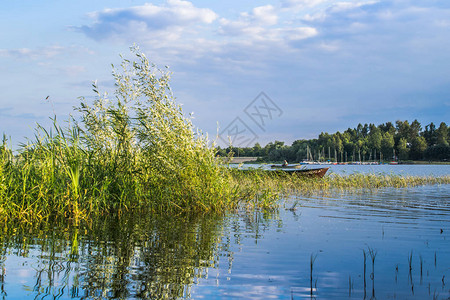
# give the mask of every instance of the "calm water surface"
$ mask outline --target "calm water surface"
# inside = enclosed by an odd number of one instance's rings
[[[127,216],[94,220],[87,226],[70,226],[59,224],[38,228],[3,226],[0,238],[0,299],[158,299],[162,298],[225,299],[442,299],[450,299],[450,184],[401,189],[384,189],[320,195],[287,199],[279,209],[270,212],[241,210],[223,216],[171,217]]]

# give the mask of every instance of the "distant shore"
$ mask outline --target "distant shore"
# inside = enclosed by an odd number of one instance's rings
[[[231,157],[233,158],[225,157],[220,157],[226,162],[235,164],[246,163],[264,164],[265,163],[282,163],[282,161],[263,161],[262,158],[258,157]],[[450,165],[450,161],[415,161],[409,160],[407,161],[399,161],[398,164],[407,165]],[[389,164],[392,162],[388,161],[384,161],[379,164]],[[357,164],[354,162],[348,162],[348,164]],[[298,162],[293,162],[291,163],[295,164]],[[324,161],[323,164],[327,164]]]
[[[421,165],[450,165],[450,161],[405,161],[403,162],[399,162],[399,164],[403,164],[414,165],[416,164]]]

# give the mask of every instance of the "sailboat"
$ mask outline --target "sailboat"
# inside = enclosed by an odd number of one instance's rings
[[[309,148],[309,145],[307,145],[307,156],[306,160],[304,160],[299,164],[303,165],[316,164],[313,162],[313,158]]]

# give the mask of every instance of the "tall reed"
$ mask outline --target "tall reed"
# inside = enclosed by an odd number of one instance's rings
[[[53,215],[65,216],[76,219],[85,218],[92,214],[138,209],[154,212],[218,211],[237,205],[240,199],[229,172],[215,156],[215,148],[208,145],[207,137],[195,129],[190,118],[184,115],[180,105],[176,102],[169,85],[170,73],[153,65],[137,47],[133,47],[134,61],[124,59],[119,69],[113,68],[113,74],[116,89],[112,97],[101,93],[94,83],[95,100],[90,104],[83,97],[76,111],[80,117],[73,117],[63,127],[58,123],[56,117],[52,118],[53,128],[47,129],[38,124],[34,138],[22,144],[18,154],[13,159],[4,141],[0,153],[0,215],[4,218],[17,218],[27,220],[46,218]]]

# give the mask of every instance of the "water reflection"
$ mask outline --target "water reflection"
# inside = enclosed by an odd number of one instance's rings
[[[94,220],[85,226],[73,227],[60,223],[34,228],[9,224],[5,227],[0,239],[1,295],[3,299],[23,298],[25,294],[35,299],[43,299],[49,296],[53,298],[130,299],[190,298],[190,286],[203,278],[207,278],[209,269],[217,268],[220,260],[222,268],[231,269],[233,257],[230,244],[239,244],[242,239],[251,239],[256,243],[268,226],[267,222],[273,213],[257,213],[253,211],[227,216],[209,215],[185,217],[177,216],[173,217],[127,216]]]
[[[273,211],[240,210],[226,215],[172,216],[125,215],[92,220],[87,225],[69,226],[65,221],[33,227],[4,224],[0,237],[0,299],[72,299],[135,299],[220,298],[337,299],[342,298],[373,299],[397,298],[418,299],[447,299],[450,295],[448,282],[450,275],[450,184],[402,189],[361,190],[351,193],[326,194],[288,199],[288,203]]]
[[[189,296],[189,286],[195,279],[207,276],[207,268],[214,267],[218,260],[218,247],[221,234],[221,226],[223,222],[220,218],[212,217],[179,219],[175,222],[173,218],[152,218],[131,216],[118,219],[108,219],[96,220],[88,227],[72,228],[57,224],[51,228],[41,228],[29,229],[8,227],[2,236],[0,245],[2,270],[9,269],[7,274],[2,276],[2,294],[13,297],[17,294],[9,286],[15,286],[14,282],[23,283],[23,289],[32,294],[34,298],[41,299],[49,295],[56,298],[133,298],[144,299],[165,297],[172,298]],[[34,277],[35,282],[27,281],[24,277]]]

